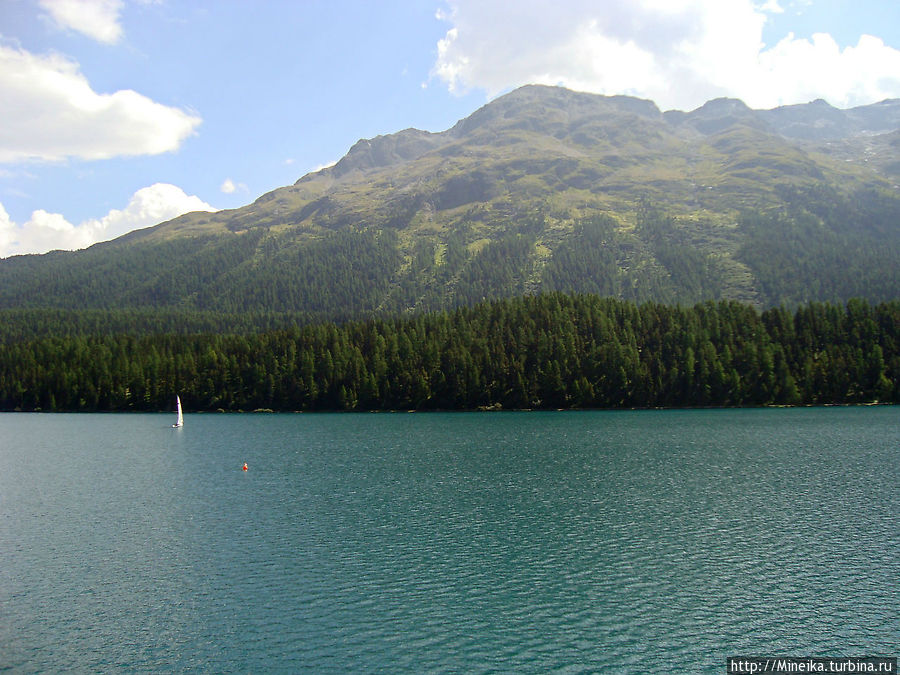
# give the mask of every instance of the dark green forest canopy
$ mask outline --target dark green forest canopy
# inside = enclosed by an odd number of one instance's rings
[[[382,317],[445,310],[490,300],[557,291],[603,295],[630,301],[688,305],[708,300],[736,299],[763,308],[785,305],[792,308],[811,302],[843,303],[854,297],[874,303],[896,299],[900,290],[900,196],[877,189],[840,192],[829,187],[777,187],[778,199],[745,206],[729,215],[685,212],[676,205],[667,210],[649,201],[637,202],[621,213],[553,208],[543,203],[507,213],[498,206],[475,206],[461,212],[450,227],[413,230],[397,226],[352,224],[314,234],[257,227],[235,234],[142,242],[110,242],[81,251],[0,259],[0,314],[20,310],[132,312],[137,322],[149,331],[171,332],[174,316],[198,331],[230,331],[267,330],[291,324]],[[226,313],[234,318],[231,326],[219,325]]]
[[[409,318],[296,326],[243,334],[193,333],[81,332],[6,339],[0,344],[0,409],[60,411],[146,411],[170,409],[177,392],[188,410],[326,410],[528,408],[611,408],[671,406],[722,406],[900,402],[900,301],[873,304],[855,299],[845,305],[810,303],[791,311],[783,307],[762,310],[734,301],[710,301],[686,307],[555,292],[488,302]],[[199,316],[194,325],[215,325],[216,318]],[[276,327],[288,317],[274,315],[270,319]],[[604,236],[601,230],[584,236]]]

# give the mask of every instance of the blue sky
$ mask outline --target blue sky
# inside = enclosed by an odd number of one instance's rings
[[[662,109],[692,109],[717,96],[735,96],[760,109],[823,98],[841,108],[900,96],[900,0],[516,0],[29,0],[1,0],[0,9],[0,256],[82,247],[166,220],[189,210],[235,208],[341,158],[356,140],[412,127],[441,132],[494,97],[525,83],[556,84],[604,94],[629,94],[655,100]]]

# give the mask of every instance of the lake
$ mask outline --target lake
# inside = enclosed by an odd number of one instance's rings
[[[388,414],[187,414],[183,429],[173,429],[174,414],[1,414],[0,426],[0,671],[422,673],[725,672],[725,659],[737,655],[897,655],[900,640],[900,409],[892,407],[786,409]]]

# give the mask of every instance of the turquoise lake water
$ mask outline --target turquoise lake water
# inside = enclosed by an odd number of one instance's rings
[[[550,673],[724,672],[728,655],[897,655],[900,636],[900,407],[744,410],[402,414],[187,415],[184,429],[170,429],[174,415],[2,414],[0,425],[0,670],[18,673],[75,672]]]

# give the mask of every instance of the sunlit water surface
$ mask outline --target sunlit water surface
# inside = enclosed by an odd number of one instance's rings
[[[896,655],[900,641],[900,408],[883,407],[715,411],[294,415],[187,415],[184,429],[171,429],[169,416],[0,414],[0,670],[27,673],[71,671],[580,673],[585,672],[724,672],[727,655]]]

